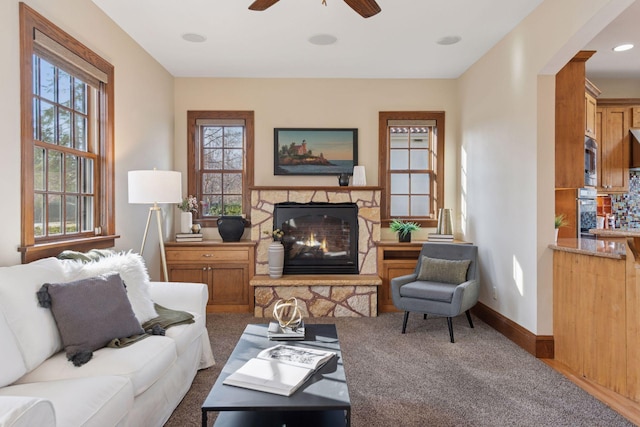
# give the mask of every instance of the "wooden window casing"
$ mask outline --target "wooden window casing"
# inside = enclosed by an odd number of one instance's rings
[[[383,226],[387,226],[391,220],[396,218],[413,221],[424,227],[437,227],[437,210],[444,207],[444,149],[445,127],[445,112],[410,111],[406,112],[399,111],[397,112],[379,112],[379,163],[378,167],[379,183],[382,188],[381,207],[381,221]],[[418,195],[422,197],[428,196],[428,215],[411,215],[393,216],[391,212],[391,192],[392,172],[390,164],[391,152],[390,123],[407,121],[407,123],[425,121],[436,121],[429,132],[428,155],[428,167],[424,169],[417,169],[395,170],[394,173],[404,173],[409,174],[414,173],[427,174],[429,178],[429,189],[427,193]],[[407,187],[406,195],[411,195],[411,188]]]
[[[22,254],[22,262],[29,262],[43,257],[54,256],[67,249],[84,251],[93,248],[113,247],[115,243],[115,216],[113,127],[114,95],[114,67],[78,41],[23,3],[20,3],[21,49],[21,187],[21,245],[18,249]],[[74,140],[61,144],[57,135],[53,144],[42,140],[39,127],[40,119],[36,120],[34,111],[39,111],[35,106],[41,105],[38,91],[34,90],[40,62],[40,58],[53,66],[53,69],[89,84],[94,89],[85,91],[86,109],[85,146],[78,146]],[[45,186],[35,187],[35,150],[83,162],[92,163],[92,170],[76,168],[77,189],[50,189],[45,178]],[[66,207],[61,207],[60,232],[36,232],[35,215],[34,211],[36,193],[42,198],[59,197],[61,201],[76,198],[77,222],[81,229],[75,231],[66,227]],[[83,115],[82,111],[66,107],[56,102],[51,103],[56,112],[63,111],[71,117],[80,119]],[[82,199],[91,200],[93,214],[88,217],[82,217]],[[67,182],[63,159],[60,174],[62,187]],[[91,189],[81,187],[83,176],[92,185]],[[47,213],[42,227],[50,227]],[[54,120],[57,134],[58,117],[56,113]],[[74,127],[73,118],[70,126]]]
[[[241,200],[241,211],[232,213],[245,215],[246,220],[250,221],[250,206],[251,198],[250,189],[254,181],[254,111],[187,111],[187,149],[188,167],[187,180],[188,194],[196,197],[200,204],[198,211],[194,216],[194,222],[199,224],[203,227],[217,227],[218,211],[209,215],[203,211],[209,208],[201,203],[213,200],[224,200],[233,198]],[[237,146],[228,146],[215,148],[205,147],[203,131],[205,127],[231,128],[238,127],[243,127],[242,169],[231,168],[226,160],[228,155],[239,150]],[[217,175],[222,177],[232,175],[241,175],[242,184],[240,192],[230,190],[222,185],[213,191],[207,190],[210,186],[205,183],[207,175]],[[220,166],[214,169],[206,167],[206,150],[219,150],[219,160]],[[210,125],[202,124],[207,122],[216,123]],[[223,136],[221,140],[226,144]]]

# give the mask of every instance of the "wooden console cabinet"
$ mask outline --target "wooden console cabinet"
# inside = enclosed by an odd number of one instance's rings
[[[207,284],[209,292],[209,298],[206,312],[253,312],[254,299],[248,283],[255,274],[255,242],[250,241],[227,243],[214,241],[182,243],[172,242],[165,243],[168,274],[170,281],[203,283]]]

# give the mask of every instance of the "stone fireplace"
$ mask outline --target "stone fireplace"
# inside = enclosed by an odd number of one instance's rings
[[[315,202],[307,203],[285,202],[275,204],[273,216],[274,227],[284,231],[282,242],[285,248],[284,265],[284,274],[358,274],[358,206],[354,203],[333,203]]]
[[[344,317],[377,316],[377,288],[382,284],[377,272],[377,244],[380,239],[380,202],[381,192],[379,187],[348,187],[252,187],[251,204],[251,239],[257,242],[256,251],[256,276],[249,281],[254,291],[255,304],[254,315],[258,317],[271,317],[274,303],[279,299],[295,296],[299,300],[304,317]],[[358,254],[352,258],[356,264],[351,272],[332,273],[315,271],[311,274],[291,273],[287,272],[279,279],[269,278],[267,255],[274,223],[274,211],[276,207],[284,204],[339,204],[356,206],[357,226],[347,226],[350,234],[354,230],[355,249],[348,249]],[[332,226],[344,228],[339,214],[337,219],[330,220]],[[341,252],[346,252],[335,247],[331,251],[336,253],[332,256],[342,256]],[[322,242],[316,236],[317,246],[321,246]]]

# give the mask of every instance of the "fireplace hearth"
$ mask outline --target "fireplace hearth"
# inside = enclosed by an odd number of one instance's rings
[[[273,214],[274,228],[279,228],[284,231],[283,244],[285,249],[284,274],[358,274],[358,206],[354,203],[328,203],[320,202],[302,203],[287,202],[275,204]]]

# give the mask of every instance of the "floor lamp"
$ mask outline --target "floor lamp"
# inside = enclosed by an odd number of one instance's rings
[[[156,212],[159,241],[163,273],[164,273],[164,280],[168,282],[168,276],[162,228],[162,222],[161,209],[157,203],[177,203],[181,202],[181,172],[155,170],[140,170],[128,172],[128,181],[129,203],[134,204],[154,204],[149,209],[147,220],[140,251],[140,255],[142,256],[153,212]]]

